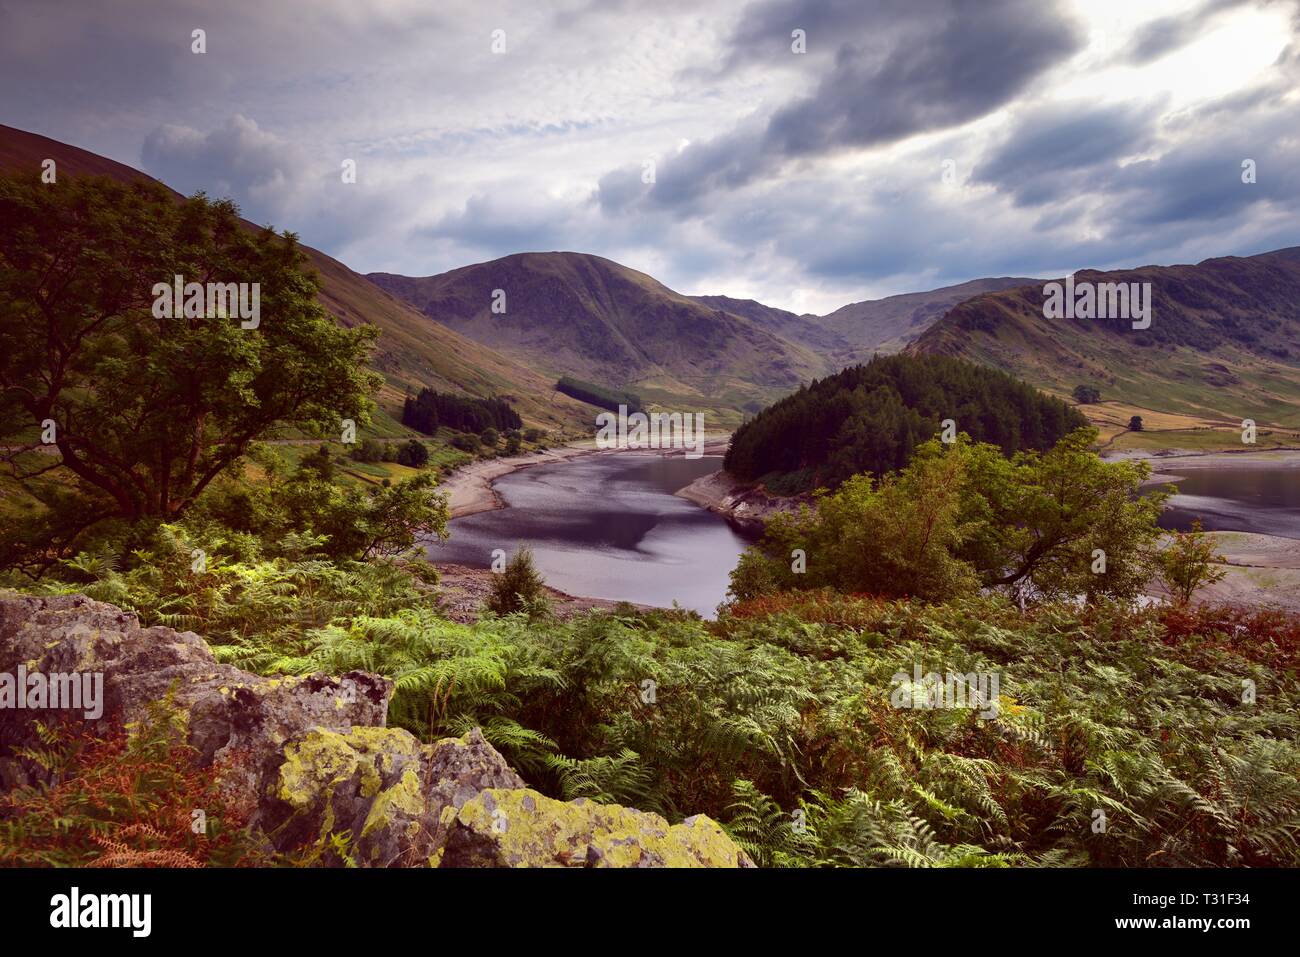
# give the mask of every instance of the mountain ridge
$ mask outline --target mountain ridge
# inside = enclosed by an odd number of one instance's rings
[[[750,319],[680,294],[647,274],[597,255],[567,251],[517,253],[422,278],[374,272],[366,278],[409,303],[428,317],[517,361],[556,375],[567,375],[609,386],[633,387],[650,398],[700,399],[736,408],[773,399],[830,370],[827,359]]]
[[[1104,271],[1078,270],[1074,283],[1151,283],[1151,326],[1135,330],[1127,319],[1045,319],[1043,283],[982,294],[956,304],[906,348],[905,352],[956,356],[1015,373],[1033,385],[1066,395],[1078,384],[1098,385],[1105,399],[1117,399],[1139,407],[1233,423],[1247,418],[1288,428],[1300,423],[1300,246],[1243,257],[1214,257],[1198,263]]]

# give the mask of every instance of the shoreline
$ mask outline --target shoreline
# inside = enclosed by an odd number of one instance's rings
[[[453,471],[438,487],[448,495],[449,520],[503,508],[505,504],[493,486],[496,479],[533,466],[563,462],[588,455],[635,454],[685,455],[684,449],[602,449],[587,444],[569,444],[556,449],[508,457],[475,461]],[[724,452],[731,438],[728,433],[724,436],[706,436],[703,445],[703,455],[716,455]]]
[[[491,591],[495,573],[488,568],[479,568],[452,562],[430,562],[439,572],[438,593],[439,606],[448,619],[462,623],[471,623],[479,619]],[[663,611],[672,609],[632,602],[572,595],[546,584],[544,588],[556,617],[562,620],[593,610],[613,611],[620,607],[630,607],[639,612]]]
[[[1280,608],[1300,613],[1300,540],[1249,532],[1223,531],[1207,533],[1229,574],[1224,580],[1203,590],[1200,599],[1252,609]],[[451,519],[507,507],[493,486],[496,479],[533,466],[562,462],[587,455],[624,453],[682,455],[682,449],[606,449],[574,444],[545,452],[472,462],[454,471],[441,486],[447,493]],[[774,514],[797,512],[807,499],[774,496],[760,486],[741,482],[719,468],[672,493],[753,533],[759,533]],[[1154,471],[1143,485],[1174,483],[1180,478],[1179,472],[1198,469],[1267,466],[1300,470],[1300,450],[1269,449],[1152,454],[1147,452],[1101,454],[1105,461],[1147,461]],[[431,562],[443,575],[459,616],[474,614],[467,602],[479,603],[489,590],[492,572],[453,563]],[[612,609],[618,601],[569,594],[547,587],[558,612],[565,617],[592,609]],[[705,439],[704,455],[725,453],[730,436]],[[1148,593],[1155,597],[1164,597],[1159,585],[1153,584]],[[655,606],[637,605],[647,611]]]
[[[779,497],[752,483],[741,482],[722,468],[695,480],[673,494],[708,510],[732,522],[751,533],[760,533],[771,518],[780,513],[794,513],[809,500],[805,497]]]

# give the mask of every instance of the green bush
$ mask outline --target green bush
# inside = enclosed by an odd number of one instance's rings
[[[400,445],[397,455],[397,462],[408,467],[423,468],[429,462],[429,452],[425,443],[412,439]]]
[[[488,609],[498,615],[505,615],[525,610],[532,617],[545,610],[546,600],[545,583],[535,566],[531,550],[522,546],[512,557],[502,572],[494,576],[491,593],[487,601]]]

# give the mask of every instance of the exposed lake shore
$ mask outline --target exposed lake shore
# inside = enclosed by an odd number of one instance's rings
[[[1206,533],[1223,560],[1228,574],[1223,580],[1198,592],[1199,600],[1252,608],[1277,608],[1300,613],[1300,539],[1238,531],[1213,531]],[[1102,455],[1109,461],[1147,461],[1154,470],[1144,485],[1173,484],[1188,473],[1203,469],[1221,470],[1266,468],[1300,470],[1300,450],[1275,449],[1225,452],[1117,453]],[[1155,597],[1166,598],[1164,590],[1155,584],[1149,591]]]
[[[530,467],[560,462],[587,455],[607,455],[628,453],[647,454],[680,455],[685,453],[679,449],[599,449],[592,442],[568,445],[542,452],[476,461],[457,469],[442,482],[440,490],[448,494],[449,515],[451,519],[506,507],[492,486],[494,481],[508,474]],[[706,436],[703,448],[704,455],[720,455],[725,452],[730,436]]]
[[[1207,532],[1229,571],[1224,580],[1201,591],[1202,600],[1253,608],[1276,607],[1300,613],[1300,540],[1277,536],[1233,531]],[[452,519],[505,507],[492,482],[520,469],[596,454],[616,454],[633,450],[602,450],[590,444],[565,446],[545,452],[475,462],[456,471],[441,486],[448,494]],[[776,496],[755,483],[742,482],[721,469],[695,480],[674,494],[725,518],[751,532],[757,532],[776,514],[796,511],[807,498]],[[1126,452],[1103,454],[1108,461],[1147,460],[1154,470],[1146,484],[1175,483],[1184,470],[1270,467],[1300,470],[1300,450],[1265,450],[1261,451],[1164,453]],[[486,569],[434,562],[442,570],[456,616],[470,616],[486,595],[493,574]],[[616,602],[570,595],[551,589],[556,611],[564,617],[593,608],[612,608]],[[728,436],[713,436],[706,440],[705,454],[720,455],[726,451]],[[1166,598],[1162,588],[1156,583],[1148,590],[1151,597]],[[663,451],[659,454],[682,454],[681,450]]]

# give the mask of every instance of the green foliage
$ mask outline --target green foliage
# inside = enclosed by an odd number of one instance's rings
[[[1228,572],[1220,564],[1222,560],[1211,541],[1206,538],[1200,521],[1196,519],[1190,532],[1177,532],[1169,546],[1160,552],[1158,565],[1160,577],[1177,603],[1184,606],[1189,604],[1193,595],[1199,588],[1216,583],[1224,578]]]
[[[364,366],[376,330],[365,323],[348,330],[333,323],[316,300],[318,286],[293,235],[245,229],[232,202],[212,202],[201,194],[183,203],[158,185],[76,177],[54,189],[27,175],[0,180],[0,442],[29,442],[44,420],[54,420],[57,456],[19,469],[20,479],[45,506],[18,529],[6,529],[0,562],[40,567],[69,554],[88,529],[108,520],[173,520],[190,508],[202,492],[246,454],[252,443],[286,425],[317,434],[337,431],[341,418],[367,422],[378,377]],[[202,314],[176,318],[154,316],[155,284],[170,285],[177,274],[194,281],[259,284],[260,324],[242,329],[240,317]]]
[[[1101,402],[1101,394],[1098,388],[1090,385],[1080,384],[1074,388],[1072,395],[1075,400],[1078,404],[1095,404]]]
[[[732,576],[731,594],[744,600],[778,590],[833,588],[842,592],[938,601],[970,593],[980,586],[1027,598],[1082,596],[1089,600],[1136,597],[1151,576],[1158,516],[1166,494],[1135,495],[1148,472],[1145,464],[1105,463],[1089,450],[1096,432],[1083,429],[1066,437],[1047,453],[1021,452],[1009,458],[993,445],[971,443],[963,436],[949,448],[934,439],[919,447],[910,466],[875,483],[868,474],[852,477],[836,493],[817,497],[816,507],[769,521],[763,540],[745,552]],[[804,553],[807,568],[801,571],[793,560],[797,549]]]
[[[445,537],[448,514],[445,494],[436,490],[437,476],[429,472],[386,487],[335,484],[322,480],[316,471],[300,469],[284,479],[273,473],[265,483],[253,486],[231,481],[219,484],[198,503],[188,524],[218,538],[231,531],[260,539],[270,553],[279,554],[277,542],[289,535],[303,535],[319,539],[318,550],[326,558],[348,560],[398,554],[413,547],[418,536]]]
[[[423,468],[429,461],[429,452],[427,446],[418,440],[412,439],[400,445],[397,450],[396,461],[400,464],[414,468]]]
[[[318,449],[302,458],[299,463],[299,469],[305,473],[312,473],[316,479],[326,482],[331,482],[335,475],[335,462],[331,455],[329,447],[322,444]]]
[[[636,394],[629,392],[610,388],[577,379],[570,376],[562,376],[557,382],[555,388],[562,393],[597,406],[617,412],[620,405],[626,406],[629,414],[643,410],[642,399]]]
[[[292,531],[279,538],[275,556],[264,554],[262,543],[249,534],[193,532],[180,525],[161,525],[143,545],[129,552],[85,553],[63,562],[62,580],[44,582],[37,592],[81,593],[137,613],[145,625],[158,624],[198,632],[217,644],[238,643],[239,650],[218,648],[218,656],[256,670],[281,652],[267,650],[294,647],[310,632],[340,617],[390,614],[431,602],[417,579],[423,563],[376,558],[364,562],[327,559],[322,538]]]
[[[376,463],[384,460],[385,445],[374,438],[365,438],[349,453],[351,458],[355,461],[366,463]]]
[[[417,397],[406,396],[401,423],[427,434],[434,434],[440,426],[463,432],[480,433],[490,427],[501,429],[518,428],[522,423],[520,416],[505,400],[494,397],[485,399],[481,398],[440,393],[430,389],[422,389]]]
[[[292,657],[261,661],[264,668],[299,673],[363,668],[389,675],[398,682],[390,719],[427,739],[479,726],[536,787],[555,796],[614,800],[679,818],[704,812],[725,823],[760,863],[776,866],[1294,866],[1300,862],[1300,700],[1294,683],[1298,630],[1264,633],[1262,619],[1188,617],[1169,609],[1127,610],[1118,605],[1043,604],[1027,617],[1006,601],[983,596],[933,606],[839,598],[835,606],[736,607],[714,625],[681,613],[592,614],[564,622],[513,615],[460,626],[429,610],[353,620],[316,631]],[[987,719],[967,708],[902,708],[891,705],[891,688],[916,666],[924,671],[998,674],[998,714]],[[1243,703],[1244,680],[1259,688],[1257,702]],[[1105,831],[1094,829],[1097,810],[1106,814]]]
[[[1081,414],[1058,399],[1050,398],[1005,373],[945,356],[884,356],[812,383],[769,407],[735,430],[725,461],[725,469],[743,480],[786,478],[781,487],[789,489],[791,475],[803,476],[798,492],[821,486],[834,489],[855,474],[866,472],[881,475],[905,467],[917,446],[939,432],[942,420],[950,419],[975,440],[994,444],[1008,454],[1020,450],[1046,450],[1068,432],[1087,425]]]
[[[494,428],[489,427],[481,432],[479,436],[480,440],[485,447],[492,449],[496,447],[500,440],[500,433]]]
[[[522,547],[511,558],[502,572],[494,576],[491,593],[486,605],[494,614],[505,615],[523,611],[534,617],[547,611],[547,601],[544,580],[536,568],[530,548]]]
[[[1128,428],[1131,431],[1139,432],[1144,430],[1144,426],[1142,417],[1138,415],[1132,415],[1129,421]]]
[[[965,533],[958,523],[966,464],[960,455],[933,455],[920,458],[901,473],[886,476],[876,485],[868,474],[852,477],[836,494],[819,497],[815,512],[805,507],[798,515],[778,515],[768,525],[763,540],[744,554],[732,576],[732,594],[749,599],[765,592],[793,588],[815,589],[829,586],[844,592],[861,592],[890,597],[913,596],[924,600],[939,601],[975,591],[978,583],[972,567],[956,557]]]
[[[515,455],[519,453],[522,447],[521,436],[516,432],[507,436],[504,450],[507,455]]]
[[[453,447],[459,450],[471,453],[479,452],[481,445],[478,435],[468,434],[456,434],[451,437],[450,442]]]

